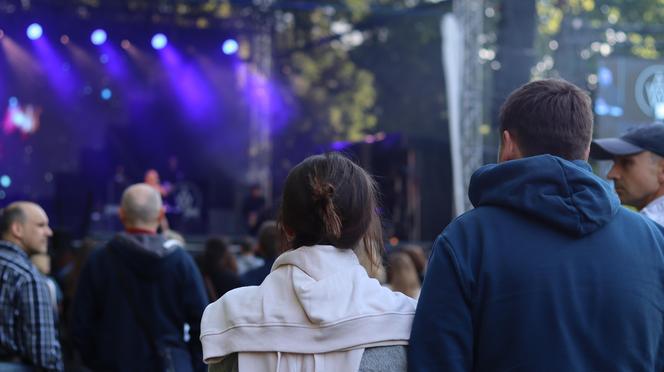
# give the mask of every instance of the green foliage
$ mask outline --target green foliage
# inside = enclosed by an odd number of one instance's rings
[[[352,51],[352,58],[361,66],[372,71],[376,79],[375,83],[377,91],[376,112],[378,120],[377,129],[387,132],[397,132],[420,137],[443,139],[447,137],[445,87],[441,52],[442,44],[439,28],[441,11],[421,16],[403,16],[385,23],[370,32],[364,44],[359,48]]]
[[[597,54],[606,55],[610,53],[629,54],[646,59],[656,59],[661,57],[664,50],[664,45],[656,42],[664,37],[664,5],[664,0],[608,0],[604,1],[586,0],[538,0],[537,8],[539,23],[540,46],[546,46],[549,40],[554,40],[561,31],[561,27],[570,26],[571,22],[565,23],[564,18],[574,18],[576,23],[580,25],[578,32],[594,33],[595,36],[591,42],[607,43],[611,49],[604,47],[604,53],[590,45],[586,46],[591,56]],[[541,47],[541,52],[548,52]]]
[[[364,0],[345,0],[344,3],[348,8],[351,14],[352,21],[358,21],[365,17],[369,13],[370,9],[371,2]]]
[[[286,51],[285,57],[277,61],[284,80],[288,83],[296,97],[299,115],[287,130],[286,137],[292,138],[304,135],[316,144],[324,144],[336,140],[358,141],[376,126],[376,118],[372,111],[376,95],[373,76],[369,71],[358,68],[350,58],[348,51],[349,47],[342,44],[332,28],[334,22],[347,22],[364,17],[368,9],[363,1],[346,0],[337,4],[340,7],[333,7],[329,4],[321,8],[295,13],[292,26],[283,32],[290,36],[282,39],[282,43],[277,46],[279,51]],[[294,146],[294,140],[286,140]]]
[[[309,53],[297,52],[290,58],[292,72],[288,73],[287,77],[295,95],[299,98],[303,115],[297,123],[299,132],[309,132],[311,139],[318,143],[323,143],[333,140],[346,140],[355,141],[360,140],[367,131],[373,129],[376,123],[376,117],[371,113],[375,100],[375,90],[373,84],[373,76],[370,72],[360,69],[349,59],[347,54],[344,50],[331,47],[322,47]]]
[[[292,20],[277,36],[277,68],[295,97],[296,117],[277,140],[288,148],[302,150],[305,145],[326,144],[334,140],[359,141],[367,134],[379,131],[398,132],[442,138],[446,136],[444,85],[441,56],[440,17],[449,7],[433,6],[430,2],[419,0],[340,0],[323,2],[310,0],[301,2],[298,10],[284,9]]]

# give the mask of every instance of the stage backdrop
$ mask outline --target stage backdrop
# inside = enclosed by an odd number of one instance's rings
[[[251,98],[264,93],[254,91],[257,78],[248,62],[237,54],[227,55],[222,52],[222,41],[236,35],[200,30],[167,30],[168,41],[163,49],[155,50],[151,44],[153,34],[160,31],[143,25],[105,24],[106,40],[101,46],[91,44],[91,32],[99,26],[76,19],[59,18],[56,13],[38,17],[43,35],[32,41],[28,36],[36,36],[35,29],[28,31],[27,26],[34,20],[16,16],[3,19],[0,55],[0,199],[0,206],[12,200],[29,199],[44,204],[55,225],[85,233],[90,226],[104,228],[106,214],[113,213],[112,206],[117,205],[122,188],[131,183],[141,181],[146,170],[153,168],[174,188],[189,188],[188,194],[179,198],[193,197],[194,206],[227,210],[234,208],[247,165],[249,105],[259,104]]]

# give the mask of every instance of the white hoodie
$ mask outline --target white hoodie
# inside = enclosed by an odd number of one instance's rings
[[[232,353],[239,353],[238,364],[240,371],[357,371],[365,348],[389,345],[407,345],[416,305],[416,301],[402,294],[393,292],[381,286],[377,280],[369,278],[352,250],[338,249],[332,246],[310,246],[283,253],[275,262],[270,273],[261,285],[232,290],[206,308],[201,321],[201,338],[205,363],[213,363]]]

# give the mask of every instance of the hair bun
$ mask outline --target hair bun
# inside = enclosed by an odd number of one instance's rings
[[[334,196],[335,190],[334,186],[327,182],[323,182],[317,177],[313,176],[310,180],[310,184],[312,189],[312,194],[315,202],[331,202]]]
[[[313,175],[310,178],[310,186],[311,184],[313,198],[315,202],[320,204],[320,213],[323,220],[325,230],[327,234],[336,238],[339,238],[341,234],[341,220],[334,205],[333,200],[335,189],[333,185],[328,182],[322,182],[317,176]]]

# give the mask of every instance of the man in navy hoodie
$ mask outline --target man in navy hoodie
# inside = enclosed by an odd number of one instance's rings
[[[156,232],[163,214],[161,195],[148,184],[136,184],[126,189],[122,197],[120,216],[126,231],[115,236],[103,247],[92,253],[81,274],[74,303],[72,330],[74,341],[86,366],[95,371],[205,371],[202,361],[202,348],[199,340],[201,316],[208,301],[201,275],[192,258],[175,240],[168,240]]]
[[[502,107],[500,116],[501,144],[498,164],[483,166],[471,178],[469,197],[475,208],[454,220],[435,241],[413,325],[409,350],[409,371],[664,371],[664,235],[656,224],[644,217],[621,207],[618,198],[606,182],[593,174],[587,162],[593,122],[590,98],[576,86],[561,80],[543,80],[527,84],[513,92]]]

